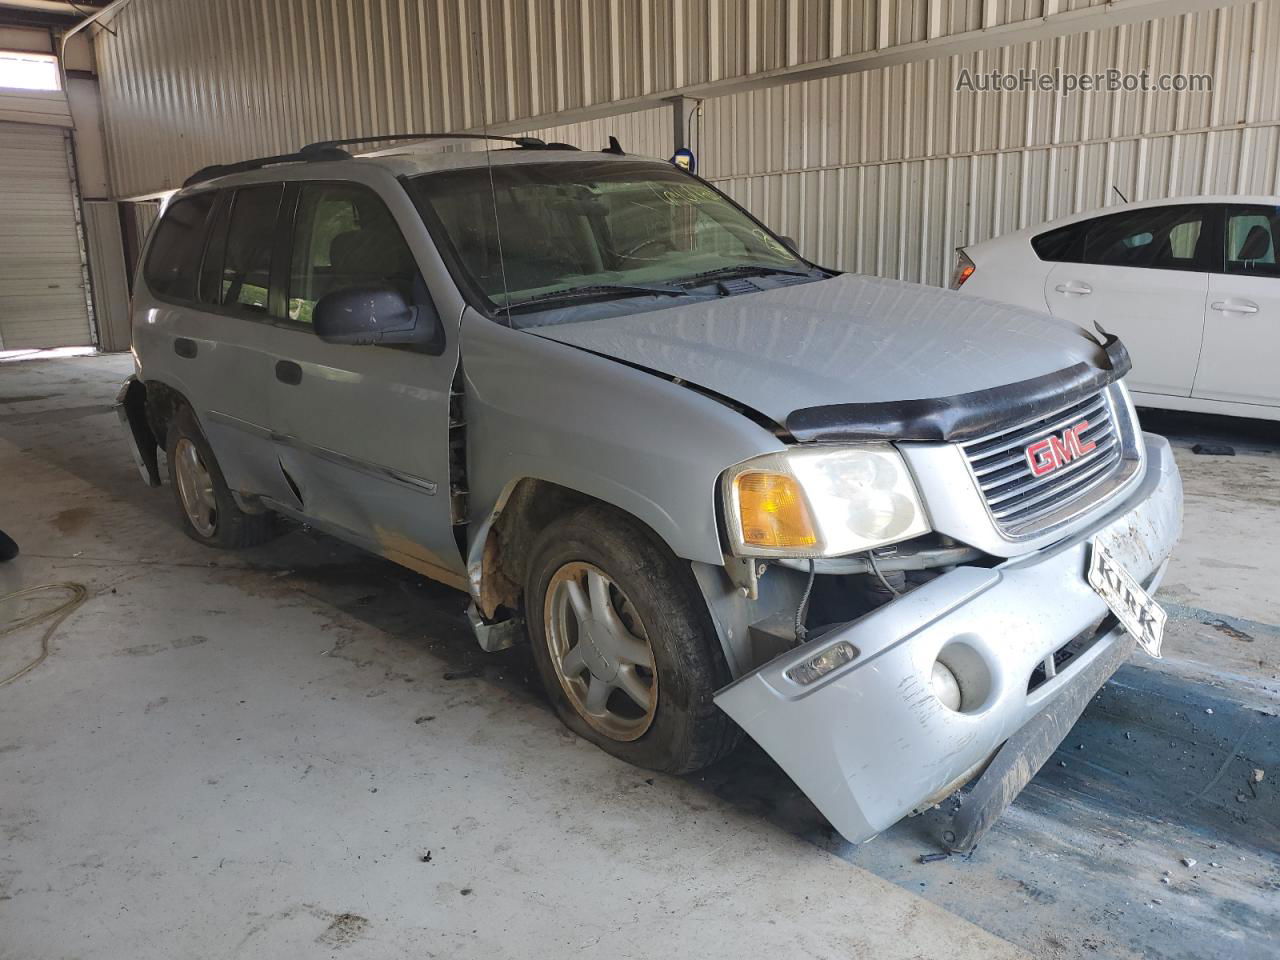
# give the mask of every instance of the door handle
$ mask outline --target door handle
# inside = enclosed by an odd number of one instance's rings
[[[1070,295],[1087,295],[1092,292],[1092,288],[1089,284],[1079,281],[1072,280],[1057,285],[1055,289],[1057,292]]]
[[[302,377],[302,369],[300,365],[292,361],[284,360],[279,360],[275,365],[275,373],[277,380],[287,385],[297,385],[301,383]]]
[[[183,337],[179,337],[174,340],[173,345],[174,352],[180,357],[188,359],[195,358],[198,351],[198,345],[194,340]]]
[[[1216,301],[1211,304],[1211,309],[1219,312],[1226,313],[1255,314],[1259,312],[1259,307],[1254,302],[1233,299],[1229,299],[1224,301]]]

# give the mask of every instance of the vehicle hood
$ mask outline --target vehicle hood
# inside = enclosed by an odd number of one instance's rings
[[[1025,412],[1063,403],[1064,395],[1097,388],[1124,373],[1113,354],[1077,326],[1035,312],[922,285],[844,274],[831,279],[647,312],[532,328],[529,332],[672,377],[759,412],[804,439],[849,439],[877,435],[923,439],[958,439],[954,434],[982,429],[1000,411]],[[868,419],[887,422],[884,429],[838,430],[840,425]],[[923,415],[932,426],[909,425]],[[975,419],[966,408],[983,408]]]

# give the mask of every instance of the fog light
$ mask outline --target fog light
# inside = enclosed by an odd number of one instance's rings
[[[955,674],[944,664],[940,661],[935,661],[932,670],[931,685],[933,693],[945,706],[954,711],[959,711],[962,703],[961,689]]]
[[[786,671],[786,676],[794,682],[804,685],[813,683],[832,671],[856,659],[859,651],[851,644],[845,641],[840,641],[815,656],[792,667]]]

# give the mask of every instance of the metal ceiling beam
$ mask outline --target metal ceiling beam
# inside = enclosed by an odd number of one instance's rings
[[[64,30],[75,25],[101,9],[103,4],[94,0],[77,4],[79,11],[64,0],[0,0],[0,26],[25,27],[44,29]]]

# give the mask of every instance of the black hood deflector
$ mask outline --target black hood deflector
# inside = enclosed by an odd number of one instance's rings
[[[1084,399],[1124,376],[1133,366],[1127,350],[1116,336],[1107,334],[1100,345],[1105,358],[1101,366],[1081,362],[1054,373],[1001,386],[945,397],[895,401],[826,405],[798,409],[787,416],[784,427],[798,442],[907,441],[963,442],[987,435],[1007,424],[1034,419]]]

